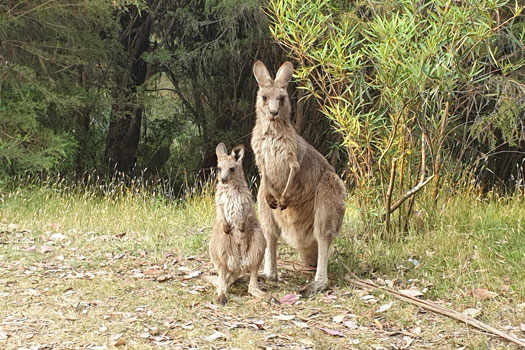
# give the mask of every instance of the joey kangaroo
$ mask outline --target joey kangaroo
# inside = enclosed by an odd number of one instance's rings
[[[265,240],[255,213],[251,196],[243,171],[242,162],[244,155],[244,146],[235,146],[229,156],[225,144],[221,143],[216,147],[216,153],[218,160],[218,172],[215,198],[216,208],[216,217],[209,243],[209,252],[211,260],[218,273],[217,279],[213,281],[217,289],[217,301],[224,305],[226,301],[226,293],[229,286],[238,278],[240,274],[246,272],[250,272],[249,293],[256,297],[262,297],[265,293],[259,289],[257,279],[258,270],[263,258],[265,247]]]
[[[303,263],[316,267],[315,280],[303,289],[303,294],[310,295],[325,289],[328,285],[327,267],[329,254],[329,245],[340,230],[345,210],[344,200],[346,192],[343,182],[337,175],[334,169],[322,155],[296,132],[290,121],[291,106],[287,91],[287,86],[293,72],[293,66],[289,61],[282,64],[273,80],[263,62],[257,61],[252,68],[259,87],[256,100],[256,121],[251,140],[251,144],[261,179],[258,195],[258,204],[259,216],[266,243],[264,258],[264,274],[266,278],[277,280],[276,255],[277,241],[280,236],[290,245],[298,250],[300,258]]]

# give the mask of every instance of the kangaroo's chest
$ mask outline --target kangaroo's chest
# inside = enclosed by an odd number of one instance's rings
[[[228,190],[220,193],[217,199],[217,204],[221,204],[223,208],[225,218],[228,224],[233,225],[237,223],[243,222],[246,212],[249,208],[250,203],[248,203],[242,194],[237,191],[233,190]]]
[[[278,192],[283,190],[286,184],[290,169],[290,164],[293,157],[296,157],[296,146],[293,141],[280,137],[267,137],[262,140],[261,145],[261,150],[262,164],[263,168],[262,171],[265,175],[271,186]]]

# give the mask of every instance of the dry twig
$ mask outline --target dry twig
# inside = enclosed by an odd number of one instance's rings
[[[486,332],[491,335],[498,336],[525,348],[525,343],[519,339],[500,330],[464,314],[447,308],[432,302],[425,300],[418,299],[414,297],[403,294],[395,290],[385,287],[376,285],[376,284],[370,281],[365,281],[356,277],[344,263],[343,265],[345,268],[354,278],[350,278],[345,275],[345,280],[350,283],[365,289],[379,289],[399,299],[441,315],[460,321],[477,329]]]

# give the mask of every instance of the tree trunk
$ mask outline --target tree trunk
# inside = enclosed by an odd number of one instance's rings
[[[112,105],[112,117],[110,121],[106,143],[105,158],[108,166],[110,170],[129,173],[133,170],[136,162],[136,153],[139,142],[143,110],[143,106],[130,103],[120,103],[118,98]]]
[[[117,171],[129,173],[133,170],[136,162],[136,154],[139,142],[144,107],[136,87],[143,84],[147,78],[148,68],[146,62],[140,57],[151,48],[149,39],[153,20],[151,14],[144,10],[140,11],[134,6],[128,6],[127,11],[119,12],[119,19],[121,27],[120,40],[126,54],[120,61],[120,71],[116,71],[114,76],[113,99],[110,123],[106,140],[105,157],[106,164],[110,171]]]

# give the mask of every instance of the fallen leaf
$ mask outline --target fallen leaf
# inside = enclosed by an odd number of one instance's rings
[[[475,288],[477,289],[472,289],[468,294],[478,299],[483,300],[491,299],[499,295],[496,293],[483,288]]]
[[[169,280],[172,279],[172,276],[168,275],[161,275],[156,278],[156,281],[161,283]]]
[[[464,310],[463,309],[463,314],[472,318],[475,318],[481,314],[481,310],[474,308],[468,308]]]
[[[346,316],[346,314],[339,314],[341,315],[337,315],[332,317],[332,321],[335,323],[342,323],[344,319]]]
[[[204,340],[211,342],[215,341],[216,340],[221,338],[226,339],[226,335],[220,332],[217,331],[212,334],[206,337],[204,337]]]
[[[279,299],[279,302],[280,304],[291,305],[295,304],[299,299],[299,295],[293,294],[287,294],[285,295]]]
[[[321,327],[319,329],[328,334],[332,336],[343,337],[344,337],[344,334],[342,332],[335,330],[327,328]]]
[[[316,344],[310,339],[306,338],[301,338],[303,339],[299,339],[299,342],[303,344],[308,346],[312,347]]]
[[[264,321],[262,320],[251,320],[249,324],[253,326],[254,328],[259,330],[263,330],[265,329],[264,325]]]
[[[27,288],[24,294],[26,295],[37,296],[38,296],[41,294],[36,290],[32,288],[28,288],[28,290]]]
[[[346,321],[342,323],[344,324],[343,325],[348,328],[351,329],[357,329],[358,327],[357,323],[353,321]]]
[[[192,330],[194,327],[191,321],[186,323],[182,325],[181,324],[181,328],[185,329],[186,330]]]
[[[364,295],[360,298],[367,303],[373,303],[377,301],[373,295],[367,294],[368,295]]]
[[[69,314],[63,315],[63,319],[71,321],[75,321],[79,319],[76,315],[72,313],[67,313]]]
[[[209,302],[208,302],[204,304],[204,307],[208,308],[215,311],[218,309],[218,306],[213,304]]]
[[[193,271],[187,274],[183,277],[183,280],[187,280],[197,277],[201,274],[203,273],[200,271]]]
[[[19,225],[12,223],[11,223],[7,226],[7,230],[10,232],[18,231],[20,227]]]
[[[147,339],[151,337],[149,336],[151,336],[149,332],[145,331],[147,332],[144,332],[139,335],[142,339]]]
[[[279,337],[279,335],[272,333],[270,334],[263,339],[266,341],[267,341],[271,339]]]
[[[337,295],[334,294],[330,291],[323,295],[323,301],[330,302],[332,302],[336,300],[337,299]]]
[[[44,254],[52,251],[52,248],[48,246],[44,245],[43,245],[40,250],[42,254],[43,253]]]
[[[423,295],[423,293],[417,289],[415,288],[412,288],[408,289],[400,290],[399,292],[404,295],[412,297],[418,297]]]
[[[56,234],[51,235],[49,239],[52,241],[61,241],[65,239],[66,237],[66,236],[60,233],[54,233]]]
[[[416,267],[420,264],[418,260],[413,258],[408,258],[408,261],[414,265]]]
[[[117,238],[121,238],[123,237],[127,234],[126,232],[123,232],[115,234],[116,239]]]
[[[376,311],[376,313],[381,313],[386,311],[391,308],[391,307],[393,304],[393,302],[389,302],[389,303],[384,304],[379,307]]]
[[[407,336],[405,336],[404,335],[403,340],[405,340],[405,345],[401,346],[401,349],[408,349],[413,342],[415,340]]]
[[[275,319],[283,321],[287,321],[291,320],[295,318],[295,315],[279,314],[281,315],[273,316],[274,320]]]
[[[48,229],[52,230],[56,232],[59,231],[60,227],[60,224],[56,223],[49,223],[44,226],[47,230]]]
[[[308,324],[308,323],[300,321],[293,321],[294,325],[295,325],[300,328],[303,329],[311,327]]]
[[[111,344],[116,347],[119,346],[125,345],[126,343],[123,337],[123,333],[117,333],[119,334],[115,334],[111,335],[110,340],[111,340]]]
[[[142,272],[142,274],[150,276],[153,276],[162,274],[163,271],[157,268],[150,268],[152,269],[148,269]]]
[[[418,327],[413,328],[411,331],[411,333],[413,333],[415,335],[420,335],[422,331],[421,327],[418,326]]]

